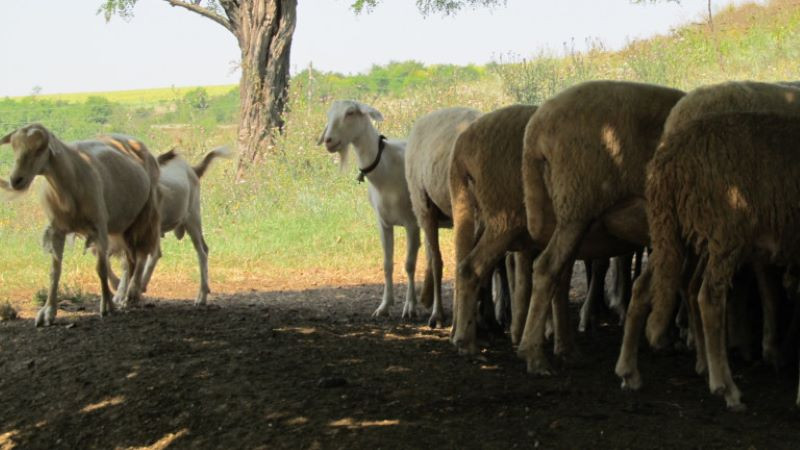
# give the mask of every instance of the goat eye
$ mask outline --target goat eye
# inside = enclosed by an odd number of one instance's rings
[[[355,110],[348,110],[345,115],[346,117],[350,117],[354,115],[355,115]]]

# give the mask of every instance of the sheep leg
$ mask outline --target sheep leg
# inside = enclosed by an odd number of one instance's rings
[[[762,356],[762,359],[777,369],[779,362],[779,353],[777,347],[777,304],[779,296],[775,289],[777,281],[768,273],[768,269],[764,264],[758,263],[754,263],[753,268],[756,276],[763,314]]]
[[[442,302],[441,285],[443,265],[438,239],[438,224],[431,218],[424,218],[419,221],[422,222],[426,238],[426,249],[428,256],[429,267],[432,271],[433,291],[433,306],[430,318],[428,322],[430,328],[443,327],[445,317]]]
[[[393,239],[393,227],[381,224],[379,228],[382,247],[384,254],[384,277],[385,281],[384,290],[382,301],[376,310],[373,313],[371,317],[388,316],[389,312],[389,308],[393,305],[393,283],[392,279],[393,263],[393,248],[394,244]]]
[[[526,251],[522,251],[513,253],[514,267],[514,288],[512,294],[512,317],[510,330],[512,345],[517,346],[521,340],[525,323],[524,319],[530,305],[531,292],[532,288],[532,269],[534,256],[532,252]]]
[[[613,258],[614,266],[614,270],[612,273],[612,291],[609,297],[609,308],[616,313],[619,318],[619,323],[623,324],[625,319],[626,307],[630,300],[632,283],[631,273],[633,262],[634,254],[620,256]]]
[[[477,352],[476,336],[477,332],[477,308],[480,286],[486,283],[496,267],[503,259],[506,251],[518,234],[507,232],[501,233],[487,228],[481,235],[476,244],[465,258],[458,263],[456,279],[456,294],[458,307],[454,321],[455,322],[454,343],[461,353],[472,354]]]
[[[58,289],[62,268],[62,259],[66,236],[62,233],[49,226],[44,233],[44,243],[46,248],[50,251],[51,255],[50,285],[46,302],[44,306],[38,311],[35,321],[35,327],[53,325],[57,313],[58,293]]]
[[[406,238],[407,242],[405,267],[407,278],[407,288],[404,306],[402,314],[402,319],[410,319],[416,317],[415,276],[416,261],[420,244],[420,230],[416,227],[406,227]]]
[[[624,332],[621,350],[614,372],[622,379],[621,389],[626,390],[637,390],[642,386],[641,376],[638,369],[638,349],[647,316],[651,309],[650,298],[650,284],[652,273],[652,268],[647,266],[633,284],[632,297],[624,323]]]
[[[148,255],[146,260],[142,283],[142,288],[143,292],[146,292],[153,274],[155,267],[162,256],[160,244],[154,252]],[[207,254],[207,249],[203,240],[202,239],[202,233],[201,236],[201,240],[203,252]],[[193,245],[195,245],[196,252],[198,249],[193,240]],[[198,257],[199,259],[199,252]]]
[[[556,288],[556,296],[552,301],[552,305],[555,335],[553,355],[566,359],[573,360],[578,359],[576,352],[574,336],[570,323],[568,311],[569,295],[569,288],[574,265],[574,261],[569,261],[565,266],[559,278],[558,285]],[[599,260],[594,260],[595,266]]]
[[[580,320],[578,329],[581,333],[585,332],[588,328],[597,304],[603,301],[604,292],[603,291],[605,277],[609,267],[609,260],[605,258],[601,258],[592,261],[591,266],[591,275],[589,281],[586,297],[580,311]]]
[[[725,340],[725,307],[727,292],[727,285],[733,276],[735,261],[731,258],[721,261],[711,254],[709,262],[704,273],[704,279],[701,286],[699,296],[699,303],[705,340],[705,346],[707,355],[710,391],[714,394],[724,396],[728,408],[733,411],[743,411],[747,408],[741,401],[741,394],[733,380],[727,358]]]
[[[543,375],[549,375],[551,371],[543,351],[546,318],[548,309],[558,292],[566,265],[574,259],[574,255],[586,229],[586,225],[581,223],[561,224],[559,223],[545,249],[539,256],[534,264],[531,303],[527,317],[522,339],[517,352],[519,357],[526,360],[528,373]]]
[[[696,355],[696,359],[695,372],[699,375],[706,373],[708,366],[706,356],[706,351],[705,340],[700,309],[698,301],[698,295],[700,290],[707,261],[707,257],[705,256],[699,260],[695,267],[691,279],[688,284],[686,297],[689,309],[689,323],[692,333]]]

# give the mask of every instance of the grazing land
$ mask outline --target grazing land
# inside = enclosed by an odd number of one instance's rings
[[[374,216],[352,166],[340,171],[333,157],[316,144],[331,100],[351,97],[377,107],[387,119],[377,127],[388,137],[404,137],[417,117],[438,108],[458,105],[489,111],[515,102],[538,103],[566,86],[590,79],[625,79],[688,88],[729,79],[796,80],[800,46],[800,11],[795,0],[775,0],[764,6],[747,5],[715,15],[713,29],[703,22],[610,53],[595,41],[586,52],[544,53],[530,60],[516,57],[483,67],[427,67],[415,62],[395,63],[355,76],[304,71],[293,78],[285,130],[264,162],[234,184],[234,162],[218,160],[201,180],[205,236],[210,248],[211,307],[193,308],[198,276],[192,243],[166,236],[160,262],[142,308],[100,319],[97,313],[97,285],[93,257],[84,254],[82,239],[67,245],[61,280],[63,293],[56,327],[35,330],[32,321],[47,283],[49,259],[39,245],[46,220],[35,193],[4,199],[0,214],[0,305],[9,304],[20,319],[0,322],[0,448],[422,448],[586,448],[590,447],[639,448],[798,448],[796,397],[797,372],[733,360],[733,370],[749,408],[747,414],[730,414],[693,371],[694,355],[683,351],[642,352],[641,365],[646,384],[641,394],[622,393],[613,370],[623,330],[608,316],[578,341],[585,360],[548,379],[530,377],[505,336],[488,337],[478,358],[458,357],[445,330],[432,330],[423,323],[399,321],[402,299],[398,297],[390,318],[371,319],[382,290],[382,257]],[[196,161],[211,148],[235,143],[239,93],[232,86],[0,99],[0,135],[28,122],[42,122],[66,141],[119,131],[143,139],[156,154],[177,146],[188,160]],[[441,232],[445,280],[452,280],[453,249],[451,232]],[[402,232],[397,235],[394,280],[404,284]],[[6,146],[0,152],[0,176],[8,177],[13,156]],[[581,299],[583,274],[576,270],[571,299]],[[445,309],[451,313],[452,281],[446,282]],[[417,282],[421,285],[425,257],[419,256]]]

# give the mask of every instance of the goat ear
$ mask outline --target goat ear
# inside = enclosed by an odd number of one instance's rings
[[[11,136],[15,133],[13,132],[10,133],[0,138],[0,145],[10,144]]]
[[[48,137],[42,127],[35,126],[29,128],[26,132],[26,142],[29,148],[35,149],[39,149],[46,146],[48,143]]]
[[[359,104],[359,108],[360,112],[370,117],[376,121],[382,121],[383,117],[381,113],[376,109],[368,105],[363,104]]]
[[[323,130],[317,142],[317,145],[321,145],[323,143],[327,129],[327,124],[326,126]]]

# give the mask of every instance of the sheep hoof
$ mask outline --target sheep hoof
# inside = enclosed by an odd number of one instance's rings
[[[707,371],[707,365],[705,361],[699,360],[697,360],[695,366],[695,370],[696,374],[700,375],[704,375]]]
[[[780,360],[779,353],[774,346],[764,346],[762,353],[762,357],[763,361],[773,367],[777,371],[780,365]]]
[[[444,318],[442,314],[433,314],[430,318],[428,322],[429,327],[433,329],[436,329],[437,327],[442,328],[444,327]]]
[[[732,412],[738,413],[742,413],[747,411],[747,408],[745,404],[741,403],[735,403],[733,404],[729,404],[727,407],[728,410]]]
[[[530,351],[518,350],[518,356],[521,358],[526,360],[527,366],[527,372],[532,375],[544,377],[548,377],[553,375],[552,369],[546,360],[543,355],[535,356],[537,355],[530,355]]]
[[[642,385],[641,375],[637,372],[636,373],[632,373],[622,377],[621,388],[624,391],[638,391]]]
[[[389,315],[388,306],[381,306],[374,311],[372,315],[373,318],[382,317],[388,317]]]

